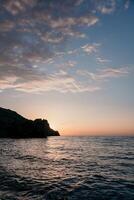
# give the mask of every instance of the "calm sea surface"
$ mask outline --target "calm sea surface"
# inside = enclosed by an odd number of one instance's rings
[[[134,200],[134,137],[51,137],[47,139],[23,139],[19,140],[9,139],[0,139],[0,200],[84,200]]]

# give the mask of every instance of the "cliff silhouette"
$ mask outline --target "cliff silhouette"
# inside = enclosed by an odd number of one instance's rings
[[[59,132],[54,130],[50,128],[48,121],[45,119],[40,119],[30,120],[25,118],[14,111],[8,109],[2,108],[0,108],[0,138],[45,138],[49,136],[59,136]]]

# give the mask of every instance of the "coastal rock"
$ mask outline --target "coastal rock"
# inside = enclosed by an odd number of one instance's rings
[[[27,119],[15,112],[11,110],[3,108],[0,108],[0,138],[5,138],[9,137],[10,138],[45,138],[48,136],[59,136],[59,132],[54,130],[50,128],[48,121],[44,119],[35,119],[34,121],[32,120]]]

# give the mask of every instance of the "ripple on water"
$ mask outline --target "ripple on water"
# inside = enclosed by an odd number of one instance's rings
[[[134,173],[134,151],[133,138],[127,137],[97,137],[52,137],[45,140],[36,139],[20,140],[10,140],[8,139],[0,140],[0,200],[68,200],[77,200],[81,199],[90,200],[134,200],[134,181],[133,177]]]

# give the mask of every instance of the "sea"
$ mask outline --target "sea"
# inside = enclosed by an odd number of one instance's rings
[[[73,137],[69,136],[65,137],[62,136],[58,137],[50,137],[46,139],[0,139],[0,200],[134,200],[134,137],[111,137],[113,136],[107,137],[95,136],[87,137],[83,136],[79,137]]]

